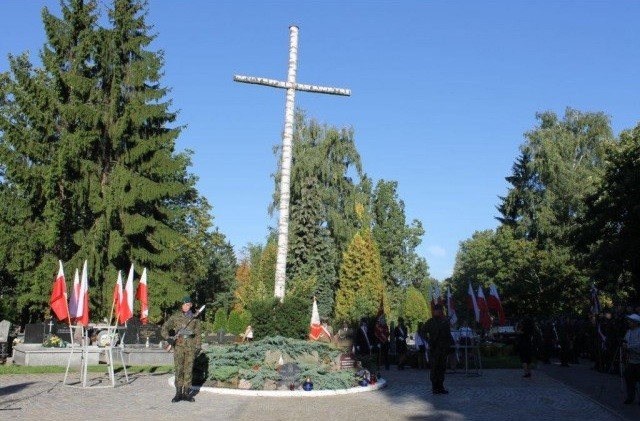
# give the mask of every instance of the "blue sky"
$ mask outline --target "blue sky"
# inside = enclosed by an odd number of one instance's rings
[[[271,1],[150,0],[148,21],[158,35],[152,47],[165,51],[164,85],[171,88],[173,108],[180,111],[179,123],[187,126],[178,140],[178,148],[194,150],[192,172],[199,176],[198,190],[212,203],[215,223],[239,252],[248,242],[263,243],[269,226],[278,225],[266,212],[275,186],[271,176],[278,164],[272,147],[281,142],[284,118],[285,91],[232,82],[234,73],[286,80],[290,24],[299,26],[298,82],[350,88],[351,98],[298,92],[295,104],[319,122],[338,127],[352,127],[365,171],[373,180],[397,180],[408,220],[419,219],[427,231],[418,250],[428,261],[432,276],[441,279],[451,274],[459,243],[471,237],[474,231],[495,228],[499,197],[508,191],[504,178],[509,175],[525,133],[536,126],[535,112],[551,110],[562,116],[566,108],[607,113],[616,134],[640,123],[640,48],[640,1],[606,1],[336,1],[311,2]],[[0,0],[0,72],[7,69],[7,54],[29,50],[35,61],[45,39],[40,14],[43,5],[58,14],[58,0]]]

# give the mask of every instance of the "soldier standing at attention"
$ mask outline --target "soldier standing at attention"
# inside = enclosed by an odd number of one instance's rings
[[[182,300],[182,305],[181,310],[173,314],[163,325],[161,331],[162,336],[174,349],[174,358],[176,395],[172,398],[172,402],[178,402],[182,400],[193,402],[196,400],[189,394],[192,383],[192,379],[194,360],[201,347],[201,323],[199,319],[194,318],[194,313],[191,311],[192,303],[190,296],[185,296]],[[175,332],[172,337],[171,332]]]
[[[432,390],[433,394],[445,394],[449,393],[443,386],[444,381],[447,359],[453,340],[451,334],[449,322],[443,315],[442,305],[434,305],[433,316],[423,325],[423,332],[420,332],[422,337],[429,345],[431,365],[430,378],[432,385]]]

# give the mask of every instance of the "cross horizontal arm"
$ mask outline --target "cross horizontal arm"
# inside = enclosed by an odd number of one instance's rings
[[[234,81],[238,82],[263,85],[284,89],[293,88],[300,91],[305,91],[317,93],[321,93],[334,95],[351,96],[351,90],[342,88],[327,87],[297,83],[293,84],[292,83],[265,78],[239,75],[234,75]]]

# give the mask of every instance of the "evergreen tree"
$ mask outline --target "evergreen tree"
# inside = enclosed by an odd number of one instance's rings
[[[402,308],[402,313],[407,324],[415,330],[417,327],[418,323],[426,321],[429,317],[429,307],[422,294],[418,289],[413,286],[409,286],[406,290],[405,299]]]
[[[374,316],[377,312],[384,293],[384,287],[379,252],[370,230],[364,229],[354,236],[352,241],[344,253],[340,270],[339,283],[339,288],[336,295],[335,320],[356,323],[360,318]]]

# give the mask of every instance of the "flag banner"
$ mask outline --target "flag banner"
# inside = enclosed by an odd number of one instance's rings
[[[144,268],[136,292],[136,298],[140,303],[140,319],[143,325],[146,325],[148,322],[148,312],[149,314],[148,305],[147,278],[147,270],[148,269]]]
[[[124,323],[133,317],[133,302],[134,298],[133,291],[133,287],[134,267],[132,263],[125,286],[124,287],[120,310],[120,318],[119,322],[122,324]]]
[[[87,260],[85,260],[79,282],[78,281],[78,274],[77,270],[74,279],[74,288],[69,306],[70,315],[71,321],[78,325],[87,326],[89,323],[89,303],[88,280]]]
[[[443,301],[439,285],[437,281],[432,286],[432,299],[430,304],[432,315],[435,306],[438,305],[442,306],[443,305]]]
[[[325,337],[330,340],[331,339],[331,335],[321,323],[319,314],[317,304],[315,297],[314,297],[312,309],[311,323],[310,324],[309,339],[316,341],[323,337]]]
[[[123,299],[123,285],[122,272],[118,271],[117,281],[114,288],[113,297],[113,305],[115,313],[115,318],[117,323],[120,323],[120,312]]]
[[[474,291],[470,282],[469,283],[468,292],[468,296],[467,301],[468,307],[474,311],[475,320],[476,322],[480,322],[480,311],[475,295]]]
[[[69,313],[67,305],[67,293],[62,261],[59,261],[59,271],[54,282],[50,300],[50,306],[58,320],[65,321],[69,318]]]
[[[80,290],[80,280],[79,269],[75,269],[74,280],[71,292],[71,295],[69,299],[69,312],[70,318],[74,319],[78,311],[78,305]]]
[[[482,286],[479,286],[478,290],[477,299],[477,304],[479,308],[480,312],[480,323],[484,329],[489,329],[491,325],[491,320],[489,315],[489,311],[483,290]]]
[[[447,312],[449,319],[450,325],[455,326],[457,323],[457,316],[450,287],[447,287]]]
[[[591,310],[592,314],[598,315],[601,311],[601,307],[599,299],[598,291],[594,284],[593,283],[590,291],[591,301]]]
[[[506,322],[506,318],[496,286],[492,283],[490,287],[489,295],[487,299],[487,303],[489,308],[497,312],[499,321],[499,325],[504,326]]]

